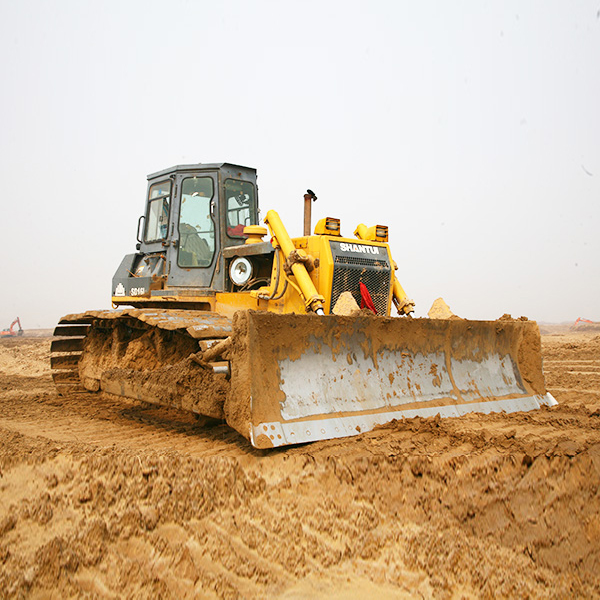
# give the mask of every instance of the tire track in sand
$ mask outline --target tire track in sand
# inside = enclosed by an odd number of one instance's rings
[[[47,375],[37,378],[23,378],[24,389],[14,389],[3,397],[0,426],[27,435],[39,436],[59,442],[79,442],[103,447],[114,446],[136,449],[174,450],[195,457],[210,455],[238,456],[255,452],[248,442],[224,423],[208,422],[177,410],[149,405],[122,398],[111,398],[103,394],[74,393],[60,397],[53,388],[53,383]]]

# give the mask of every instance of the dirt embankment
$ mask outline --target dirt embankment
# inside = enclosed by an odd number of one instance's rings
[[[459,419],[410,419],[351,439],[329,441],[275,451],[258,451],[224,425],[202,426],[191,417],[176,411],[82,394],[59,398],[53,389],[48,363],[49,341],[24,338],[0,342],[0,597],[58,596],[123,597],[303,598],[312,596],[331,597],[594,597],[600,593],[600,339],[596,333],[543,336],[545,380],[559,407],[512,415],[472,415]]]

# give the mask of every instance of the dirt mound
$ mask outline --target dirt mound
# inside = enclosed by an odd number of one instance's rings
[[[187,413],[89,394],[55,395],[45,361],[50,351],[47,341],[0,344],[0,562],[0,596],[178,597],[254,598],[355,597],[591,597],[600,595],[600,373],[600,336],[552,336],[542,339],[546,385],[560,403],[556,408],[516,414],[471,415],[458,419],[408,419],[350,439],[328,441],[274,451],[256,451],[243,438],[222,424],[202,425]]]
[[[450,308],[443,298],[440,297],[435,300],[432,305],[428,312],[428,317],[432,319],[456,319],[461,318],[452,312]]]
[[[596,333],[600,333],[600,323],[580,323],[574,326],[570,329],[575,332]]]

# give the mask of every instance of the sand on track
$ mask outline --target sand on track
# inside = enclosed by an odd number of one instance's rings
[[[0,341],[0,597],[174,597],[242,598],[371,597],[591,597],[600,595],[600,335],[596,332],[549,332],[542,337],[546,385],[560,405],[530,413],[467,416],[459,419],[407,419],[351,439],[327,441],[272,451],[259,451],[223,424],[209,426],[174,410],[88,394],[59,397],[53,389],[49,366],[49,339],[27,337]]]

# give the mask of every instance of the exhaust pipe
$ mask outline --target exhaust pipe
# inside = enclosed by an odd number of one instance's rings
[[[311,201],[316,201],[317,198],[313,191],[307,188],[307,192],[304,195],[304,231],[303,235],[307,237],[311,235]]]

